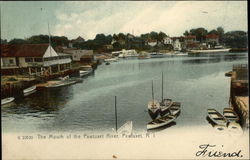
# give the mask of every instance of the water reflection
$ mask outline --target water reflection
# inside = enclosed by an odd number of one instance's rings
[[[117,96],[118,126],[122,125],[129,120],[133,121],[134,130],[146,130],[146,124],[151,120],[146,110],[148,101],[152,99],[151,81],[154,80],[154,88],[156,100],[161,98],[161,73],[164,72],[164,96],[175,100],[181,102],[182,106],[181,115],[176,119],[176,123],[168,128],[172,128],[195,125],[208,125],[205,119],[206,113],[206,109],[211,106],[219,110],[222,106],[224,107],[228,105],[230,79],[224,76],[225,73],[232,69],[233,64],[247,63],[247,53],[241,54],[228,54],[213,55],[207,55],[196,57],[185,56],[140,60],[135,59],[118,61],[109,65],[100,65],[93,75],[84,78],[84,82],[70,86],[58,88],[40,90],[28,97],[16,99],[14,105],[7,107],[2,107],[2,122],[4,131],[28,131],[32,130],[65,131],[110,131],[115,126],[114,109],[114,96]]]

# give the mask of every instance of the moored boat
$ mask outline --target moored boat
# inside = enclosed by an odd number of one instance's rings
[[[148,112],[150,116],[152,119],[156,119],[158,116],[160,112],[160,105],[158,101],[156,100],[152,100],[154,101],[150,101],[148,104]]]
[[[152,121],[147,124],[147,128],[148,130],[150,129],[154,129],[162,127],[172,122],[176,119],[176,115],[166,115],[164,116],[159,118]]]
[[[150,58],[163,58],[164,56],[164,54],[163,53],[159,53],[156,52],[148,54],[150,55]]]
[[[170,114],[173,115],[179,115],[181,108],[180,110],[180,106],[172,106],[168,109],[170,110]]]
[[[216,53],[225,52],[229,52],[231,48],[230,48],[216,47],[218,48],[208,49],[204,49],[190,50],[192,54],[193,53]]]
[[[230,122],[238,122],[239,121],[239,117],[234,111],[232,108],[224,108],[223,113],[224,117]]]
[[[33,86],[32,86],[23,90],[24,97],[25,96],[27,96],[31,94],[36,92],[36,85],[35,85]]]
[[[49,84],[51,85],[44,86],[47,88],[54,88],[66,86],[73,84],[74,84],[77,82],[73,80],[61,80],[63,81],[59,81],[55,82],[54,80],[54,83]]]
[[[172,105],[173,104],[172,99],[163,99],[161,103],[160,104],[160,115],[163,116],[168,113],[170,113],[170,110],[169,110]]]
[[[148,112],[150,116],[152,119],[156,119],[158,116],[160,112],[160,105],[158,101],[154,99],[154,95],[153,84],[153,80],[152,82],[152,101],[149,101],[148,106]]]
[[[9,97],[7,98],[1,99],[1,105],[9,104],[9,103],[13,102],[15,98],[13,97]]]
[[[91,71],[87,71],[81,70],[79,71],[80,77],[82,77],[88,75],[92,72]]]
[[[227,126],[228,121],[227,120],[224,116],[220,114],[217,110],[213,109],[209,109],[207,110],[208,114],[207,112],[209,118],[211,118],[209,119],[215,123],[215,124],[223,126]]]

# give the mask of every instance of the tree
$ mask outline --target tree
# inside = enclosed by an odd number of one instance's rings
[[[161,32],[158,34],[158,38],[157,38],[159,42],[163,42],[164,38],[168,36],[163,32]]]
[[[225,44],[226,45],[233,48],[246,48],[248,43],[247,42],[247,33],[243,31],[233,31],[225,33],[223,37],[223,41]]]
[[[195,35],[197,40],[201,42],[205,40],[205,36],[207,35],[208,31],[204,28],[197,28],[195,29],[191,29],[190,31],[191,35]]]
[[[8,44],[26,44],[27,42],[27,41],[23,39],[19,39],[13,38],[15,39],[10,40]]]
[[[222,27],[218,27],[217,30],[219,37],[219,41],[221,44],[224,34],[224,29]]]
[[[185,36],[191,35],[190,34],[187,30],[182,34]]]

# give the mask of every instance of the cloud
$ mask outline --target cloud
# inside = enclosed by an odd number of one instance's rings
[[[201,27],[211,30],[220,26],[224,27],[225,31],[236,30],[247,30],[247,2],[243,1],[238,2],[228,1],[192,1],[168,2],[164,1],[152,2],[147,1],[143,2],[119,2],[115,1],[93,2],[88,1],[86,2],[79,1],[77,2],[63,2],[66,4],[57,10],[55,14],[58,22],[54,29],[54,33],[57,35],[64,35],[74,39],[80,35],[86,39],[90,39],[94,38],[96,34],[101,33],[110,34],[122,32],[125,33],[132,33],[133,30],[136,35],[152,31],[162,31],[171,36],[175,36],[182,35],[183,32],[192,28]]]

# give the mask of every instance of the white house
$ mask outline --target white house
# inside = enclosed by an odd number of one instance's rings
[[[22,70],[22,72],[26,72],[30,74],[44,75],[48,75],[69,69],[70,67],[71,69],[71,57],[68,55],[64,55],[56,53],[54,49],[48,44],[24,44],[22,45],[1,45],[1,70],[11,70],[15,69],[18,71]]]
[[[164,38],[164,44],[168,44],[173,45],[173,40],[169,37],[168,36]]]
[[[71,54],[72,56],[73,61],[80,61],[82,57],[83,56],[87,56],[85,55],[92,56],[93,56],[93,50],[82,50],[76,49],[78,50],[75,49],[71,49],[73,50],[64,50],[64,53]]]
[[[182,47],[181,43],[179,39],[175,39],[173,43],[174,50],[180,51],[182,48]]]

